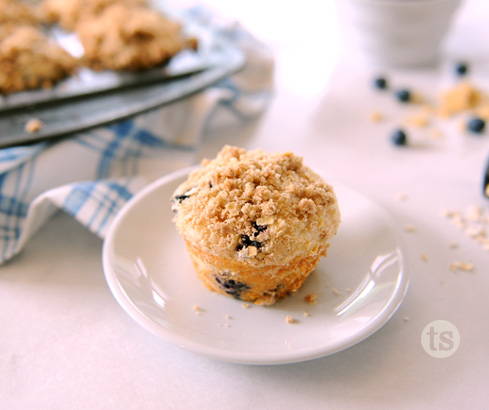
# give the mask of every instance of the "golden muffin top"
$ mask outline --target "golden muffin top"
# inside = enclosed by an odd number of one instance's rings
[[[328,240],[337,232],[340,220],[339,210],[333,189],[308,167],[303,164],[303,159],[289,152],[281,154],[265,152],[261,150],[248,151],[244,149],[225,145],[215,159],[202,161],[202,167],[191,173],[186,181],[177,188],[174,194],[172,208],[176,213],[175,222],[184,239],[204,251],[217,256],[239,260],[255,266],[272,265],[285,265],[295,258],[325,252]]]

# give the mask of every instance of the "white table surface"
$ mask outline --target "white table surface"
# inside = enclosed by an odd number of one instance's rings
[[[303,1],[277,7],[275,2],[213,0],[217,8],[241,19],[272,46],[277,56],[277,93],[272,105],[259,122],[238,131],[224,131],[208,137],[198,156],[213,156],[224,142],[277,151],[291,150],[305,157],[306,163],[323,174],[342,181],[379,202],[402,224],[415,224],[417,233],[405,234],[411,278],[411,289],[397,314],[382,329],[362,343],[330,357],[294,365],[256,367],[223,363],[183,351],[148,334],[127,316],[112,297],[105,282],[101,266],[101,241],[64,214],[59,214],[36,235],[22,254],[0,269],[0,409],[297,409],[374,409],[413,408],[488,409],[489,351],[488,253],[440,216],[441,208],[461,208],[476,203],[489,211],[489,202],[481,197],[479,187],[482,167],[489,152],[489,135],[480,138],[461,135],[453,123],[442,140],[404,149],[393,149],[386,137],[401,117],[401,110],[391,99],[374,94],[368,87],[369,72],[355,66],[337,66],[339,43],[331,2]],[[487,3],[473,0],[465,4],[448,39],[448,52],[453,56],[479,58],[480,76],[484,74],[481,52],[487,51]],[[435,359],[425,354],[420,343],[420,332],[427,323],[437,319],[447,319],[458,327],[461,337],[460,349],[449,359]],[[431,72],[390,72],[391,79],[433,92],[443,82]],[[449,272],[448,264],[455,260],[473,261],[477,269],[474,274]],[[368,121],[368,114],[376,108],[388,114],[390,119],[378,126]],[[394,199],[399,191],[410,195],[405,203]],[[447,244],[453,240],[461,244],[458,250],[450,250]],[[430,257],[428,263],[420,260],[419,255],[424,252]]]

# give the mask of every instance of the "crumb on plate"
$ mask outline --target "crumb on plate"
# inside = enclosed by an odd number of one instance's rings
[[[317,302],[318,296],[318,295],[314,293],[309,293],[311,294],[307,294],[304,298],[304,301],[309,304],[315,304]]]
[[[288,314],[285,318],[285,322],[288,324],[295,324],[299,322],[298,320],[293,317],[289,315]]]

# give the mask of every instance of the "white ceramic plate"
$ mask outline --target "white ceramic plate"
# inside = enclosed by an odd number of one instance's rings
[[[189,350],[226,361],[251,364],[277,364],[303,361],[331,354],[347,348],[361,341],[382,327],[397,309],[407,290],[408,281],[403,265],[403,256],[396,232],[385,211],[361,195],[335,183],[343,221],[338,234],[332,241],[328,257],[323,259],[299,292],[270,307],[251,306],[247,310],[240,301],[208,291],[197,278],[183,244],[172,222],[170,199],[176,187],[188,176],[189,168],[157,180],[133,198],[120,212],[106,237],[103,253],[103,262],[106,278],[113,294],[125,311],[139,324],[162,339]],[[304,295],[316,293],[319,300],[313,306],[304,302]],[[287,314],[297,319],[298,323],[288,324],[285,320]],[[196,305],[206,310],[199,314],[193,310]],[[310,313],[309,317],[303,316],[306,311]]]

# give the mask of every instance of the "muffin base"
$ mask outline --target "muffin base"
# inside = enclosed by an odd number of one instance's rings
[[[297,257],[288,264],[259,267],[254,267],[242,262],[209,254],[192,245],[189,241],[185,241],[187,249],[191,257],[194,268],[205,286],[212,291],[244,301],[260,305],[271,305],[286,296],[298,290],[317,265],[321,257],[325,255],[327,246],[323,246],[311,254],[304,257]]]

